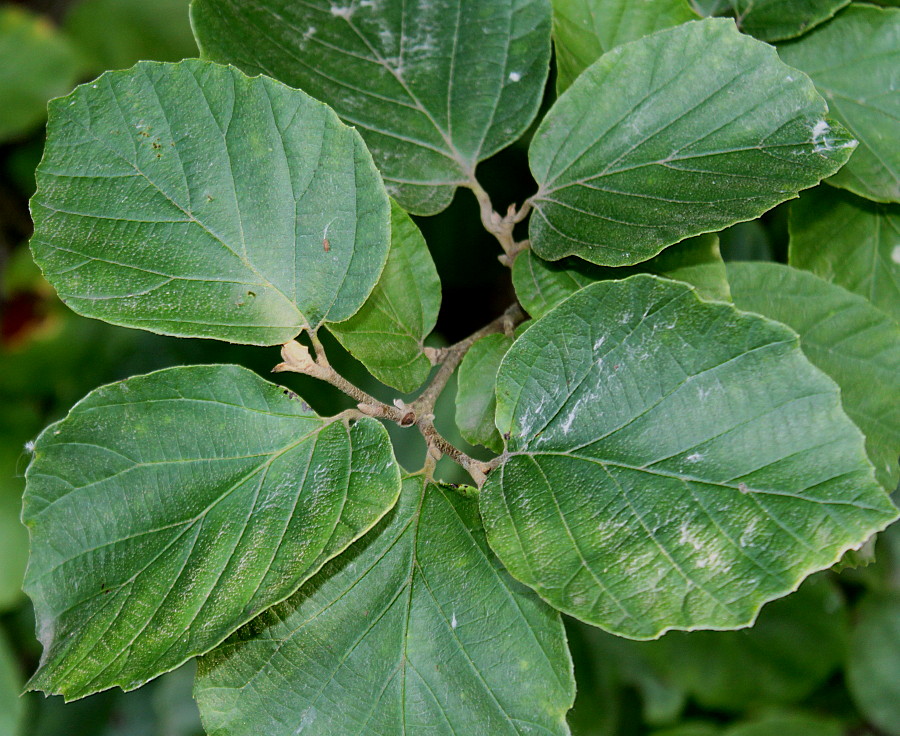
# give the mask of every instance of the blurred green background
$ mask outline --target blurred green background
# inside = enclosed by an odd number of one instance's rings
[[[20,590],[29,539],[18,520],[30,443],[45,425],[63,416],[73,403],[100,384],[179,363],[237,362],[268,375],[279,351],[165,337],[111,326],[69,313],[42,279],[26,246],[32,230],[27,206],[42,151],[47,100],[108,69],[126,68],[139,59],[174,60],[197,55],[188,19],[187,0],[38,0],[0,5],[0,736],[189,736],[203,733],[191,695],[192,663],[130,694],[112,690],[71,704],[36,694],[18,695],[40,656],[30,607]],[[580,694],[570,720],[575,734],[583,736],[655,735],[660,736],[851,736],[900,734],[900,695],[892,699],[900,679],[900,533],[895,526],[864,554],[861,566],[817,574],[795,595],[767,606],[754,629],[740,632],[672,633],[657,642],[637,644],[567,621]],[[513,297],[509,274],[497,261],[497,244],[482,231],[473,196],[462,191],[449,209],[437,217],[419,220],[442,277],[444,302],[433,342],[441,345],[460,339],[502,312]],[[725,258],[785,261],[787,209],[780,207],[759,221],[735,226],[722,235]],[[500,211],[531,194],[523,141],[483,164],[478,174]],[[334,413],[348,401],[328,386],[297,375],[278,378],[322,412]],[[330,339],[331,360],[348,378],[387,401],[394,397]],[[401,464],[412,470],[421,466],[424,447],[417,433],[391,426]],[[464,446],[452,423],[454,386],[449,387],[438,406],[437,425],[451,441]],[[456,467],[443,461],[437,473],[450,482],[464,480]]]

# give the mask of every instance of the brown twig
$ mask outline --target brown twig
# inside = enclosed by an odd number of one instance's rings
[[[420,396],[415,399],[410,406],[417,415],[425,415],[432,411],[436,402],[450,378],[469,349],[477,340],[484,336],[502,332],[510,335],[515,327],[525,319],[525,314],[517,303],[512,305],[500,316],[487,325],[461,341],[442,350],[439,356],[440,368]]]
[[[513,304],[499,317],[463,340],[448,347],[430,351],[429,360],[441,366],[422,393],[409,405],[398,399],[391,405],[384,403],[352,384],[331,367],[322,344],[314,333],[309,334],[315,353],[315,358],[306,346],[294,340],[282,345],[282,362],[273,368],[273,372],[297,372],[328,382],[358,402],[356,410],[363,415],[391,421],[405,427],[417,426],[428,446],[425,470],[429,478],[437,460],[444,454],[465,469],[480,488],[487,474],[495,465],[475,460],[454,446],[440,434],[434,425],[434,406],[467,351],[480,338],[490,334],[501,333],[510,334],[526,316],[518,304]]]
[[[467,185],[473,192],[479,204],[482,224],[486,230],[495,236],[504,252],[498,259],[507,267],[511,267],[516,256],[520,251],[528,247],[528,241],[516,241],[513,233],[515,225],[523,221],[531,211],[532,203],[530,199],[525,201],[519,210],[514,204],[510,205],[504,217],[494,210],[490,197],[474,176]]]

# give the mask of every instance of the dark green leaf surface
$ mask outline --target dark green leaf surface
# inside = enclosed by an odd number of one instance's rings
[[[80,0],[67,14],[63,23],[65,32],[78,45],[81,52],[88,57],[92,69],[97,73],[110,69],[121,69],[129,67],[140,60],[175,61],[198,55],[189,22],[189,0]]]
[[[0,8],[0,102],[0,141],[26,133],[42,122],[46,114],[47,100],[67,92],[75,81],[80,69],[80,61],[72,45],[54,29],[50,22],[16,6],[6,4]]]
[[[536,133],[529,152],[531,169],[539,184],[530,221],[531,244],[538,256],[551,260],[574,254],[603,266],[633,265],[692,235],[715,231],[739,221],[752,219],[836,171],[847,160],[855,144],[844,129],[825,121],[827,107],[806,76],[782,64],[771,47],[738,32],[731,20],[707,19],[665,30],[610,51],[589,67],[553,106]]]
[[[786,324],[799,334],[802,349],[811,362],[831,377],[840,387],[844,410],[866,436],[866,448],[880,483],[891,492],[900,480],[900,401],[900,326],[862,298],[811,274],[775,263],[732,263],[727,267],[735,304],[738,308],[758,313]]]
[[[619,282],[602,281],[585,287],[532,325],[514,344],[502,362],[497,381],[497,427],[509,435],[507,462],[489,476],[479,498],[489,542],[511,573],[561,610],[619,635],[647,639],[670,629],[737,628],[751,624],[762,604],[794,590],[807,575],[830,565],[893,520],[898,513],[875,480],[861,434],[841,410],[839,387],[805,359],[795,334],[782,325],[722,303],[702,302],[688,285],[641,274]]]
[[[712,724],[702,723],[690,723],[683,725],[677,726],[673,728],[652,732],[651,736],[720,736],[721,730]]]
[[[752,628],[740,631],[718,632],[672,632],[655,642],[625,643],[625,654],[639,654],[649,659],[662,680],[686,693],[695,702],[707,710],[742,712],[798,702],[814,691],[841,665],[847,647],[848,619],[840,591],[825,577],[818,576],[807,582],[796,592],[765,607]]]
[[[574,684],[564,631],[558,615],[505,573],[486,545],[475,503],[416,475],[404,481],[400,503],[373,532],[332,563],[288,601],[271,609],[201,660],[195,692],[209,736],[376,734],[497,736],[511,734],[569,734],[564,718],[574,699]]]
[[[471,181],[476,164],[517,139],[528,127],[538,109],[548,72],[551,16],[550,0],[433,0],[429,2],[338,0],[193,0],[193,23],[204,57],[233,63],[250,73],[267,73],[324,101],[363,134],[392,194],[405,209],[418,214],[433,214],[447,207],[457,186]]]
[[[730,0],[739,25],[744,32],[766,41],[771,42],[799,36],[815,26],[833,17],[840,9],[849,4],[850,0]]]
[[[384,427],[368,418],[349,426],[338,418],[322,419],[297,397],[238,366],[193,366],[168,369],[99,388],[76,405],[66,419],[41,433],[28,471],[23,518],[31,533],[32,551],[24,587],[33,600],[44,654],[29,687],[76,698],[117,685],[129,690],[209,649],[261,611],[290,595],[328,560],[373,526],[394,503],[399,491],[399,473]]]
[[[790,230],[789,262],[792,266],[813,272],[818,276],[863,296],[900,323],[900,205],[874,203],[847,192],[824,186],[805,194],[791,206],[789,226]]]
[[[723,736],[843,736],[848,732],[841,723],[833,719],[804,714],[769,715],[757,721],[737,725],[725,731]]]
[[[900,201],[900,101],[897,76],[900,65],[900,8],[880,8],[860,3],[853,3],[833,20],[794,42],[779,47],[779,53],[784,61],[808,74],[827,101],[835,118],[845,125],[861,143],[848,164],[828,182],[867,198],[883,202]]]
[[[504,356],[513,342],[513,338],[500,334],[486,336],[477,341],[468,351],[459,368],[458,388],[456,398],[456,423],[464,439],[471,444],[484,446],[498,453],[503,450],[503,441],[494,422],[496,403],[495,386],[498,368]]]
[[[622,44],[645,36],[658,30],[696,19],[697,15],[690,7],[687,0],[658,0],[651,2],[628,0],[553,0],[553,34],[557,65],[557,89],[561,94],[583,70],[607,51]]]
[[[731,301],[725,265],[719,252],[717,236],[709,234],[690,239],[667,249],[654,258],[635,267],[613,268],[593,265],[574,256],[554,262],[545,261],[529,250],[520,254],[514,262],[512,274],[517,297],[525,310],[536,319],[542,316],[582,287],[599,280],[621,279],[639,272],[647,272],[686,282],[695,286],[702,297],[709,300]]]
[[[708,17],[725,14],[731,9],[730,0],[691,0],[692,6],[701,16]]]
[[[142,62],[125,72],[110,72],[51,104],[47,149],[37,173],[38,190],[31,204],[36,229],[31,248],[48,279],[74,311],[118,324],[179,336],[212,337],[240,343],[266,345],[287,342],[305,326],[346,319],[360,308],[378,279],[389,249],[389,205],[384,187],[361,138],[324,105],[269,78],[248,78],[236,69],[191,59],[177,64]]]
[[[8,644],[5,634],[0,630],[0,734],[7,736],[17,736],[24,712],[25,701],[20,698],[22,684],[16,659]]]
[[[413,221],[396,203],[392,201],[391,220],[391,247],[386,265],[379,281],[363,306],[352,318],[339,324],[330,324],[329,328],[342,345],[381,381],[404,392],[414,391],[427,379],[432,365],[423,350],[425,338],[435,326],[441,299],[441,284],[434,264],[423,236]]]
[[[900,650],[900,591],[870,596],[859,607],[859,617],[851,639],[847,669],[848,683],[855,702],[866,718],[888,734],[900,735],[900,660],[897,655]]]

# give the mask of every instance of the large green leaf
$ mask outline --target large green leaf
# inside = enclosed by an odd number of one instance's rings
[[[487,335],[479,340],[470,348],[459,368],[459,378],[456,399],[456,423],[464,439],[474,445],[480,444],[499,453],[503,448],[503,441],[495,425],[494,419],[496,406],[495,386],[498,369],[504,356],[513,342],[513,338],[503,334]]]
[[[233,63],[248,72],[269,74],[330,104],[348,122],[361,129],[391,192],[405,209],[420,214],[434,214],[449,205],[456,187],[472,181],[476,164],[517,139],[529,127],[541,101],[549,64],[551,12],[549,0],[435,0],[425,3],[409,3],[404,0],[306,0],[192,0],[193,25],[204,57]]]
[[[850,0],[729,0],[742,31],[769,42],[796,37],[829,19],[842,8],[849,4]]]
[[[80,69],[80,60],[69,42],[45,20],[13,5],[5,5],[0,8],[0,110],[0,141],[25,133],[42,122],[46,114],[47,101],[51,98],[67,92],[75,81]]]
[[[828,182],[867,198],[883,202],[900,200],[900,109],[900,92],[897,88],[897,69],[900,64],[900,9],[879,8],[855,2],[833,20],[800,39],[780,47],[779,52],[785,62],[807,73],[830,105],[832,112],[862,143],[848,164]]]
[[[738,32],[731,20],[709,19],[680,25],[611,50],[586,70],[553,106],[536,133],[529,152],[531,168],[539,185],[530,222],[531,244],[539,256],[552,260],[573,254],[602,265],[618,266],[639,263],[685,237],[718,230],[739,221],[752,219],[836,171],[847,160],[855,144],[844,130],[825,121],[827,106],[806,76],[782,64],[771,47]]]
[[[349,426],[346,420],[321,418],[296,396],[237,366],[192,366],[164,370],[99,388],[77,404],[64,420],[41,433],[28,471],[23,518],[32,535],[32,553],[24,584],[35,605],[39,638],[46,649],[29,687],[76,698],[117,685],[129,690],[209,649],[262,610],[287,597],[328,560],[373,526],[394,503],[399,491],[399,471],[383,426],[367,418]]]
[[[560,93],[566,89],[582,71],[608,50],[627,42],[635,40],[658,30],[696,19],[697,15],[690,7],[687,0],[663,0],[650,3],[631,0],[553,0],[553,34],[557,65],[557,89]]]
[[[847,667],[848,684],[855,702],[867,719],[887,733],[895,735],[900,734],[900,658],[896,655],[900,648],[900,591],[869,596],[864,600],[858,611],[859,617],[852,635]]]
[[[64,18],[64,30],[78,45],[81,52],[88,57],[91,69],[99,73],[105,70],[126,68],[141,60],[174,61],[198,55],[189,22],[189,0],[155,0],[151,3],[144,0],[79,0]]]
[[[900,478],[900,401],[900,326],[862,298],[806,272],[775,263],[733,263],[728,265],[728,274],[736,307],[758,313],[786,324],[799,334],[801,347],[811,362],[831,377],[840,387],[844,409],[866,436],[866,448],[878,479],[888,491],[892,491]]]
[[[324,320],[340,321],[353,315],[368,297],[382,269],[389,249],[389,205],[384,187],[361,138],[324,105],[269,78],[247,78],[236,69],[196,60],[172,64],[142,62],[128,71],[108,73],[51,104],[47,149],[37,173],[38,190],[31,202],[35,228],[32,249],[47,278],[74,311],[118,324],[181,336],[211,337],[248,344],[279,344],[293,338],[303,326],[316,327]]]
[[[791,206],[789,226],[790,230],[789,263],[795,267],[811,271],[818,276],[865,297],[900,323],[900,205],[882,205],[830,187],[820,187],[802,196]]]
[[[195,691],[209,736],[378,733],[438,736],[457,734],[569,734],[564,718],[574,699],[574,682],[562,624],[557,614],[508,576],[487,548],[475,503],[415,475],[405,480],[399,504],[377,529],[332,563],[287,602],[271,609],[200,661]]]
[[[369,371],[379,380],[404,392],[410,392],[421,386],[433,366],[424,353],[424,339],[435,327],[441,300],[441,284],[433,261],[421,232],[409,216],[396,203],[392,201],[391,220],[391,248],[380,280],[361,309],[347,321],[328,327],[346,349],[366,366]]]
[[[21,686],[21,676],[16,659],[7,642],[5,634],[0,630],[0,733],[4,736],[17,736],[20,732],[25,702],[20,698]]]
[[[875,480],[864,450],[862,435],[841,410],[839,388],[804,357],[795,334],[784,326],[723,303],[701,301],[689,285],[640,274],[623,281],[602,281],[585,287],[535,323],[514,343],[501,365],[497,381],[497,427],[508,436],[506,462],[489,476],[479,498],[489,542],[510,571],[560,610],[629,638],[652,638],[669,629],[736,628],[751,624],[762,604],[794,590],[809,573],[827,567],[898,516],[896,510]]]
[[[725,265],[720,255],[717,236],[709,234],[690,239],[665,250],[654,258],[635,267],[614,268],[598,266],[573,257],[554,262],[545,261],[529,250],[518,255],[513,265],[512,276],[517,296],[524,309],[534,318],[539,318],[581,288],[598,280],[619,279],[641,272],[647,272],[686,282],[695,286],[702,297],[713,300],[730,301],[730,295]]]

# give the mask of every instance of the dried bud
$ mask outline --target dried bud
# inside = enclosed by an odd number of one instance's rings
[[[273,368],[273,372],[282,372],[287,371],[303,373],[308,373],[311,368],[315,368],[316,364],[311,356],[307,347],[294,340],[292,340],[282,345],[281,354],[284,362],[277,365]]]

